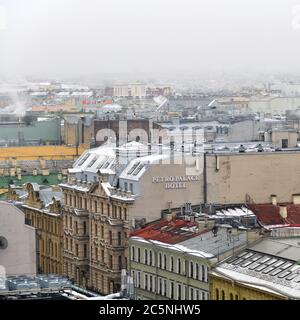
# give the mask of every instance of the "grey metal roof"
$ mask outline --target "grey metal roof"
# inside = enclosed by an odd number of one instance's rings
[[[246,231],[239,231],[236,235],[234,231],[232,234],[228,233],[227,228],[219,228],[217,235],[218,236],[214,236],[213,232],[210,231],[195,237],[189,239],[179,243],[177,243],[191,249],[203,251],[207,253],[213,254],[215,256],[222,254],[230,250],[234,250],[234,249],[246,244],[247,240]]]
[[[237,255],[229,258],[214,269],[213,274],[221,275],[252,286],[256,286],[275,293],[296,299],[300,299],[300,265],[295,262],[300,253],[300,248],[298,244],[299,238],[291,239],[264,239],[254,246],[243,251]],[[285,255],[289,256],[288,260]],[[290,258],[294,258],[292,262]],[[292,251],[289,250],[291,247]]]
[[[53,198],[53,197],[57,200],[62,200],[63,195],[62,192],[56,191],[52,191],[52,188],[49,188],[41,190],[40,191],[39,193],[41,201],[43,201],[45,206],[47,206],[52,202]]]
[[[282,258],[291,260],[292,261],[300,261],[300,238],[292,238],[282,239],[270,238],[262,241],[251,247],[251,250],[265,254],[267,254]]]

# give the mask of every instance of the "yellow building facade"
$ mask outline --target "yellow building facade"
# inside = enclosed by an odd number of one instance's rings
[[[226,278],[218,275],[211,274],[209,275],[210,287],[210,296],[211,300],[285,300],[286,298],[275,293],[269,292],[261,288],[252,286],[243,284],[245,283],[240,283],[231,279]]]
[[[48,189],[46,190],[40,190],[40,187],[34,183],[27,183],[25,189],[28,193],[25,198],[22,208],[25,214],[25,223],[36,228],[37,268],[38,273],[43,273],[47,274],[52,273],[62,275],[63,273],[63,226],[61,206],[60,201],[54,197],[46,204],[44,199],[49,199],[49,194],[51,198],[52,191]],[[8,191],[8,200],[16,201],[20,200],[13,188]],[[40,193],[45,193],[42,197]]]

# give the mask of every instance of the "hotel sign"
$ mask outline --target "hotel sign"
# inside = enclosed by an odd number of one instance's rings
[[[200,176],[196,175],[188,175],[184,176],[156,176],[152,178],[152,183],[164,183],[165,185],[165,189],[185,189],[187,186],[187,182],[199,181],[200,180]]]

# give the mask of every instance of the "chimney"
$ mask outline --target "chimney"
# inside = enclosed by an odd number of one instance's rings
[[[285,206],[280,206],[280,211],[279,212],[281,217],[285,219],[287,218],[287,207]]]
[[[299,205],[300,203],[300,194],[293,194],[292,198],[293,200],[293,204],[295,205]]]
[[[275,195],[271,195],[271,201],[272,205],[277,206],[277,196]]]

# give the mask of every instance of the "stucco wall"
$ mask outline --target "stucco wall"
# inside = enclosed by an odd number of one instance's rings
[[[161,210],[169,208],[169,202],[171,202],[171,207],[179,207],[185,203],[190,202],[193,204],[198,204],[203,202],[203,183],[202,166],[197,171],[195,168],[190,171],[186,171],[185,165],[173,164],[158,164],[156,165],[152,165],[141,178],[140,185],[140,196],[136,198],[135,204],[130,211],[132,217],[142,217],[147,211],[147,220],[153,220],[161,217]],[[187,175],[197,175],[199,180],[186,182],[186,188],[172,189],[166,189],[165,182],[159,183],[153,182],[153,177],[184,176]]]
[[[5,267],[7,275],[36,275],[36,244],[35,229],[25,224],[25,218],[24,213],[14,206],[8,203],[0,202],[0,235],[6,238],[8,242],[8,245],[6,249],[0,249],[0,264]]]
[[[300,193],[300,153],[283,152],[275,152],[273,153],[256,153],[252,154],[246,153],[224,155],[207,155],[207,203],[239,203],[244,202],[247,194],[257,203],[265,203],[270,202],[270,195],[275,194],[279,202],[292,201],[292,194]]]

